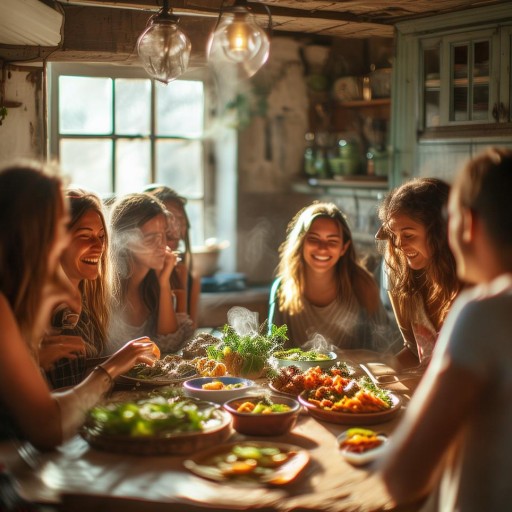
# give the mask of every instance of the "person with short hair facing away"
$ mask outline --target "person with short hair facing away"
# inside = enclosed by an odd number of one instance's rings
[[[344,215],[338,207],[332,203],[314,202],[297,213],[288,226],[286,239],[280,247],[280,260],[277,271],[277,278],[272,286],[268,324],[278,325],[287,324],[290,346],[302,346],[319,335],[328,343],[340,349],[360,349],[385,350],[389,331],[389,320],[380,299],[378,287],[372,275],[358,262],[349,227]]]
[[[441,327],[449,310],[461,287],[461,283],[457,277],[454,258],[448,245],[446,210],[450,187],[447,183],[436,178],[417,178],[405,183],[389,193],[379,207],[379,215],[382,225],[376,236],[377,241],[383,254],[389,295],[396,319],[404,340],[404,348],[397,354],[397,362],[402,368],[428,364]]]
[[[80,310],[80,298],[60,267],[59,260],[70,239],[67,228],[70,219],[67,202],[62,192],[61,180],[52,169],[31,161],[19,161],[0,170],[0,349],[2,353],[0,360],[0,439],[27,440],[40,449],[52,449],[75,434],[85,419],[85,414],[111,387],[114,379],[140,362],[154,364],[153,344],[149,339],[131,341],[93,370],[80,384],[65,391],[51,393],[47,383],[40,370],[38,358],[41,339],[48,326],[52,312],[57,305],[64,302],[76,310]]]
[[[112,255],[114,267],[114,302],[109,331],[109,351],[113,350],[125,340],[140,336],[150,336],[164,353],[177,352],[193,334],[193,326],[187,314],[175,312],[175,300],[170,281],[171,274],[178,262],[178,253],[167,246],[168,213],[164,205],[157,198],[146,193],[134,193],[121,198],[112,205],[111,218]]]
[[[429,497],[428,510],[476,512],[509,510],[512,499],[512,460],[511,453],[512,409],[509,404],[512,393],[512,200],[512,150],[491,148],[469,161],[461,170],[454,181],[449,201],[449,243],[454,255],[459,279],[473,286],[462,291],[450,310],[439,336],[431,362],[406,411],[404,418],[390,440],[389,451],[381,462],[377,476],[381,478],[396,503],[403,504]]]
[[[167,242],[171,250],[180,252],[181,259],[176,266],[171,275],[171,285],[177,298],[177,312],[187,312],[192,321],[194,328],[197,328],[198,316],[198,308],[200,293],[200,279],[193,272],[193,260],[190,236],[190,222],[186,210],[187,199],[168,186],[156,184],[146,186],[145,191],[158,198],[165,206],[171,215],[168,232]]]
[[[43,339],[39,356],[40,362],[53,388],[75,385],[83,379],[87,370],[87,360],[98,357],[103,353],[107,337],[111,298],[111,282],[108,232],[101,200],[96,194],[80,189],[71,189],[66,191],[66,196],[69,203],[71,220],[69,225],[71,240],[60,258],[62,268],[81,299],[81,309],[75,313],[65,304],[59,305],[52,317],[52,327]]]

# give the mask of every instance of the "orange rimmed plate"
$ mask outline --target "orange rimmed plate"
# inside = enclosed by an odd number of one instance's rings
[[[307,396],[308,391],[303,391],[298,397],[299,402],[308,410],[308,413],[316,419],[333,423],[352,425],[367,425],[381,423],[391,420],[401,410],[401,400],[397,395],[389,394],[393,404],[391,408],[382,411],[363,413],[351,413],[327,410],[317,406],[308,401]]]
[[[259,441],[241,441],[241,442],[222,445],[203,451],[184,461],[184,466],[194,474],[211,480],[223,482],[231,481],[248,485],[271,485],[276,486],[285,485],[295,480],[307,465],[310,459],[308,452],[302,448],[291,444]],[[285,463],[260,475],[256,470],[244,474],[226,475],[221,468],[224,458],[232,453],[235,447],[249,448],[253,447],[257,450],[268,449],[279,450],[279,453],[293,454]]]

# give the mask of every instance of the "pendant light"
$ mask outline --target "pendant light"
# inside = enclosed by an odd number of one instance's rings
[[[235,0],[234,6],[223,9],[223,2],[214,32],[210,35],[207,52],[209,62],[219,70],[228,66],[235,67],[241,76],[248,78],[252,76],[264,65],[268,58],[270,46],[269,37],[263,28],[259,26],[249,8],[247,0]],[[272,26],[272,20],[270,10],[265,6],[268,16],[268,32],[270,33]]]
[[[149,76],[166,84],[183,74],[187,70],[191,49],[191,43],[188,37],[178,26],[179,18],[173,15],[168,0],[163,0],[163,7],[159,12],[149,18],[146,29],[139,37],[137,43],[137,51],[144,67]]]

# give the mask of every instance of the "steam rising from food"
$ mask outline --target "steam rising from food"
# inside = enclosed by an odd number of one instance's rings
[[[254,312],[242,307],[237,306],[230,309],[227,314],[228,324],[232,326],[237,333],[242,336],[257,334],[259,330],[259,316],[257,312]]]

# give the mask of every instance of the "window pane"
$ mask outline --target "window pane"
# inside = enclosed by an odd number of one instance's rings
[[[473,111],[472,120],[485,120],[488,118],[489,102],[489,88],[486,86],[475,86],[473,94]]]
[[[179,194],[187,197],[198,198],[203,196],[203,149],[200,141],[168,140],[159,140],[156,144],[156,181],[160,183],[165,184],[178,191]]]
[[[121,195],[133,192],[140,192],[146,184],[150,183],[150,145],[149,141],[143,140],[132,140],[129,139],[116,141],[116,194]]]
[[[88,133],[97,134],[108,134],[112,132],[112,80],[108,78],[100,78],[65,76],[59,76],[59,132],[63,134],[84,134]]]
[[[204,120],[204,103],[203,82],[178,80],[166,85],[156,82],[156,136],[163,136],[199,137],[203,134]]]
[[[78,186],[97,193],[101,195],[107,195],[111,193],[112,189],[112,174],[111,170],[112,154],[112,144],[110,140],[92,139],[83,140],[77,139],[60,139],[60,164],[63,171],[71,178],[71,186]]]
[[[122,135],[148,135],[150,131],[151,91],[151,83],[149,79],[115,79],[115,119],[116,133]]]
[[[453,94],[454,94],[453,99],[453,120],[458,121],[464,121],[468,120],[468,91],[467,87],[455,87]]]

